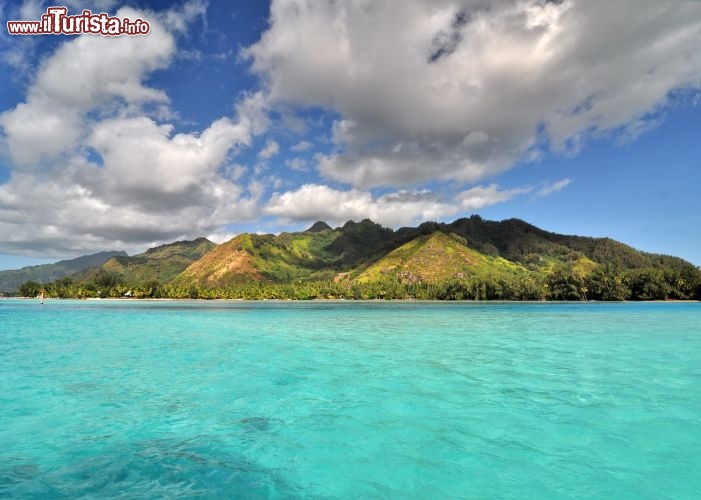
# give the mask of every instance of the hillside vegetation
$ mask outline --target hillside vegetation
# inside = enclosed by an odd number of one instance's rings
[[[202,257],[217,246],[203,237],[192,241],[181,241],[152,248],[141,254],[133,256],[118,256],[108,260],[101,267],[89,269],[73,277],[78,281],[89,281],[105,273],[116,275],[122,283],[143,283],[153,281],[160,284],[169,283],[184,271],[188,266]]]
[[[105,261],[99,265],[87,268],[49,283],[44,283],[31,281],[23,284],[19,290],[23,296],[35,296],[43,287],[50,296],[71,297],[122,296],[151,297],[158,294],[159,288],[169,283],[178,276],[190,265],[216,247],[216,245],[203,237],[192,241],[181,241],[152,248],[141,254],[130,256],[123,252]]]
[[[391,279],[406,284],[412,284],[424,282],[436,283],[472,277],[485,277],[496,274],[524,274],[528,271],[522,266],[497,256],[483,254],[467,246],[465,239],[454,234],[448,235],[440,231],[427,235],[419,236],[389,253],[360,274],[357,279],[361,284]]]
[[[195,298],[292,298],[296,299],[327,298],[369,299],[388,298],[504,300],[631,300],[698,299],[701,295],[701,270],[680,258],[641,252],[612,239],[561,235],[545,231],[518,219],[495,222],[474,216],[447,223],[427,222],[415,228],[387,229],[369,220],[349,223],[334,229],[319,221],[305,231],[275,235],[242,234],[218,246],[204,239],[161,246],[134,257],[117,256],[100,266],[44,286],[51,296],[119,296]],[[36,290],[27,287],[22,292],[30,295]]]
[[[32,281],[38,283],[47,283],[94,266],[99,266],[111,258],[117,256],[127,256],[126,252],[120,251],[107,251],[79,257],[74,259],[64,260],[51,264],[38,265],[25,267],[15,270],[0,271],[0,292],[7,293],[12,293],[17,292],[22,284],[28,281]]]

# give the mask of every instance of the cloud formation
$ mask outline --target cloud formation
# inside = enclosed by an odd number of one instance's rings
[[[357,189],[341,190],[318,184],[307,184],[294,191],[273,194],[264,210],[266,214],[278,216],[286,220],[303,221],[312,221],[321,220],[337,225],[349,220],[358,220],[369,218],[384,225],[395,227],[430,220],[438,220],[461,213],[478,209],[509,200],[515,196],[529,192],[531,188],[520,188],[508,190],[501,190],[495,185],[479,186],[460,192],[448,199],[428,190],[401,190],[375,197],[371,192]]]
[[[537,191],[536,196],[540,197],[544,197],[562,190],[568,186],[573,182],[572,179],[563,179],[550,184],[543,187]]]
[[[157,15],[125,8],[117,11],[117,17],[148,18],[152,29],[148,37],[110,37],[80,36],[62,44],[42,65],[23,102],[0,115],[1,141],[12,169],[10,180],[0,185],[0,230],[5,236],[0,244],[0,252],[22,252],[26,254],[61,255],[83,251],[139,247],[149,243],[205,235],[234,220],[254,219],[264,188],[252,180],[245,186],[235,182],[241,177],[241,168],[228,160],[239,149],[251,145],[253,133],[266,125],[260,111],[260,95],[245,95],[237,106],[238,118],[219,117],[203,130],[180,134],[164,117],[172,116],[167,94],[144,83],[151,73],[170,64],[177,44],[172,33],[183,30],[192,19],[202,14],[202,2],[192,2]]]
[[[263,149],[258,154],[259,158],[266,160],[271,158],[279,153],[279,145],[274,139],[269,139]]]
[[[168,64],[174,52],[175,41],[160,23],[155,22],[148,37],[121,37],[114,39],[109,37],[81,36],[70,42],[62,44],[52,56],[41,67],[25,101],[14,108],[1,114],[0,121],[10,156],[16,166],[34,168],[63,154],[69,153],[86,131],[85,113],[119,102],[137,105],[144,103],[167,103],[168,98],[162,91],[145,86],[143,80],[147,74]],[[126,8],[118,10],[117,16],[134,18],[140,15],[132,9]]]
[[[271,215],[282,221],[373,219],[392,227],[457,216],[530,193],[533,200],[564,190],[572,179],[512,189],[497,186],[494,176],[518,164],[555,154],[572,155],[591,137],[609,134],[627,144],[664,121],[665,111],[685,89],[701,89],[701,2],[624,0],[612,4],[597,0],[404,0],[337,2],[329,0],[272,0],[268,26],[255,44],[243,49],[236,64],[259,78],[227,93],[211,92],[235,109],[212,115],[179,116],[195,100],[193,87],[168,95],[167,88],[183,61],[225,74],[205,52],[226,38],[207,32],[207,1],[191,0],[159,13],[121,8],[116,16],[148,19],[152,31],[145,37],[76,36],[48,44],[0,35],[0,64],[18,70],[15,81],[28,79],[24,98],[9,97],[10,107],[0,112],[0,217],[0,252],[60,256],[114,248],[132,250],[152,244],[209,234],[225,235],[237,230],[230,225]],[[12,15],[34,18],[45,10],[42,2],[28,0],[9,9]],[[114,8],[116,0],[98,0],[91,4]],[[205,29],[195,37],[191,31],[195,22]],[[202,86],[220,81],[203,75]],[[36,50],[53,49],[38,59]]]
[[[319,170],[325,177],[361,188],[414,185],[436,179],[476,182],[551,150],[574,153],[590,135],[645,130],[676,89],[701,86],[701,2],[667,2],[624,0],[613,3],[600,0],[501,0],[497,2],[454,0],[404,0],[341,2],[302,0],[276,0],[271,5],[270,27],[259,42],[245,50],[255,72],[264,80],[271,102],[328,109],[340,114],[333,133],[337,151],[320,157]]]

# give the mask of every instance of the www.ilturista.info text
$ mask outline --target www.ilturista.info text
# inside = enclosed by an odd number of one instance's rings
[[[132,20],[128,18],[110,17],[106,13],[94,14],[89,10],[83,10],[81,14],[69,16],[67,7],[49,7],[41,17],[41,21],[7,21],[8,32],[12,35],[33,35],[56,34],[76,35],[81,34],[92,34],[112,36],[129,35],[143,35],[148,34],[150,27],[149,23],[139,18]]]

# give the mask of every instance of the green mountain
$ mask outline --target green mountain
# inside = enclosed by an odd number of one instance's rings
[[[121,255],[111,258],[99,266],[88,269],[73,276],[74,281],[83,282],[110,279],[117,283],[128,285],[135,285],[152,284],[157,285],[169,283],[184,271],[188,266],[202,257],[217,246],[205,238],[199,238],[191,241],[180,241],[149,249],[143,253],[132,256]]]
[[[64,260],[51,264],[38,265],[25,267],[15,270],[0,271],[0,292],[9,293],[15,293],[24,282],[31,281],[38,283],[47,283],[88,268],[101,265],[110,259],[117,256],[127,256],[126,252],[120,251],[107,251],[79,257],[74,259]]]
[[[320,280],[333,278],[340,256],[332,247],[334,241],[340,236],[339,232],[316,224],[309,230],[299,233],[283,233],[277,236],[272,235],[242,234],[215,248],[191,265],[178,277],[174,280],[174,285],[224,286],[248,281],[289,282],[304,280]]]
[[[179,288],[176,294],[197,289],[197,295],[225,295],[235,288],[242,297],[257,296],[252,288],[271,287],[271,296],[296,296],[294,290],[304,289],[313,296],[398,297],[535,299],[576,300],[592,298],[600,300],[690,298],[700,295],[701,271],[690,263],[675,257],[644,253],[610,239],[562,235],[548,232],[517,219],[494,222],[475,216],[447,224],[428,222],[416,228],[388,229],[368,220],[348,223],[334,230],[320,221],[301,233],[284,233],[277,236],[243,234],[220,246],[193,264],[172,283]],[[310,286],[310,282],[334,283],[323,292]]]
[[[608,238],[597,238],[556,234],[545,231],[518,219],[511,219],[498,222],[485,220],[478,216],[456,220],[449,224],[435,224],[435,229],[463,236],[475,249],[488,254],[497,254],[509,260],[529,265],[542,265],[549,260],[562,261],[573,261],[583,256],[601,264],[605,263],[623,269],[629,269],[649,267],[683,269],[696,269],[693,265],[680,258],[638,251],[627,245]]]
[[[436,232],[429,235],[419,236],[394,250],[366,269],[357,277],[357,281],[364,283],[388,280],[394,280],[406,284],[426,282],[437,283],[469,277],[484,277],[496,274],[528,274],[527,268],[498,256],[486,255],[468,247],[464,238],[454,234],[448,235],[442,232]]]
[[[359,274],[363,269],[403,243],[414,238],[418,233],[409,235],[384,228],[368,219],[358,223],[349,221],[342,227],[334,229],[319,221],[303,232],[259,235],[255,234],[242,234],[219,246],[193,264],[174,280],[174,284],[180,286],[195,285],[199,286],[218,287],[253,281],[272,283],[298,283],[302,281],[321,281],[338,279],[339,273]]]
[[[608,238],[593,238],[550,233],[517,219],[495,222],[475,216],[448,223],[427,222],[415,228],[387,229],[369,220],[349,222],[335,229],[320,221],[305,231],[275,235],[242,234],[221,245],[216,245],[204,239],[161,246],[134,257],[116,257],[95,268],[70,276],[49,292],[59,296],[113,295],[218,298],[313,298],[317,297],[545,300],[633,300],[701,298],[701,269],[679,258],[642,252]]]

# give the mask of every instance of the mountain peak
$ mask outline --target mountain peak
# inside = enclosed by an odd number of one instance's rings
[[[311,227],[304,231],[306,233],[316,233],[321,232],[327,230],[332,230],[332,228],[326,223],[322,221],[316,221]]]

